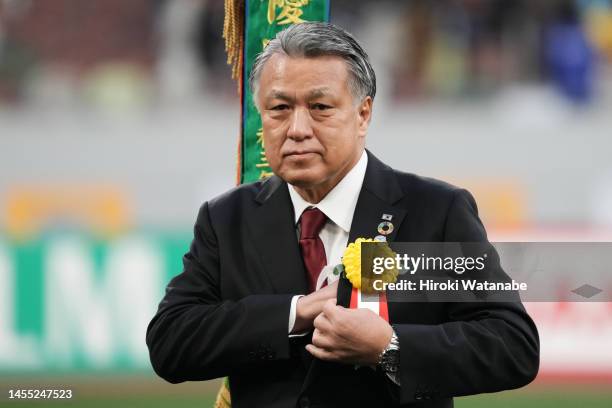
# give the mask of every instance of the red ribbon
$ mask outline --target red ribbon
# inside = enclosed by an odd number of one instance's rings
[[[382,291],[379,295],[379,302],[378,300],[379,308],[379,316],[383,318],[385,321],[389,322],[388,307],[386,292]],[[358,303],[359,289],[354,287],[353,286],[350,299],[349,308],[354,309],[358,309]]]

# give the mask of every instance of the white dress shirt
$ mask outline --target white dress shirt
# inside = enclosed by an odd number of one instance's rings
[[[310,203],[303,199],[295,189],[295,187],[289,184],[289,193],[294,208],[296,232],[299,239],[299,221],[302,214],[307,208],[317,208],[327,216],[327,221],[319,234],[324,246],[327,262],[320,273],[315,290],[319,290],[326,281],[329,285],[340,278],[333,274],[334,267],[341,263],[341,258],[345,249],[348,244],[349,234],[355,210],[366,172],[368,159],[365,149],[358,162],[332,190],[317,204]],[[295,324],[297,300],[304,295],[297,295],[292,298],[287,332],[291,333]],[[396,384],[400,384],[397,374],[386,373],[388,377]],[[289,337],[302,336],[307,333],[289,334]]]
[[[338,280],[339,276],[332,275],[335,266],[341,263],[341,258],[348,243],[349,234],[354,213],[365,175],[368,160],[365,149],[359,160],[355,165],[335,187],[317,204],[310,203],[302,198],[292,185],[289,185],[289,193],[294,209],[296,230],[299,238],[299,221],[302,214],[307,208],[317,208],[327,216],[327,221],[319,234],[324,247],[327,260],[326,265],[321,272],[318,279],[316,289],[321,288],[325,281],[330,284]],[[288,328],[290,334],[293,329],[296,317],[296,302],[301,295],[297,295],[292,298]]]

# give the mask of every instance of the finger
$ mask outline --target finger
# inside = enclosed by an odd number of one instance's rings
[[[335,299],[330,299],[326,301],[323,307],[323,313],[329,318],[327,319],[333,320],[334,317],[337,313],[337,309],[341,307],[336,305],[336,299],[334,298]]]
[[[321,289],[321,291],[325,292],[327,295],[331,297],[331,296],[335,297],[337,293],[338,281],[337,281],[328,285]]]
[[[326,289],[327,289],[326,294],[329,299],[334,299],[337,297],[338,285],[338,281],[335,282],[327,286]]]
[[[308,352],[316,358],[322,360],[329,361],[333,361],[337,359],[334,354],[333,352],[318,347],[312,344],[309,344],[305,346],[305,347]]]
[[[328,350],[332,350],[334,345],[330,338],[324,335],[319,331],[316,328],[313,333],[312,340],[312,344],[319,348],[325,349]]]
[[[324,313],[321,313],[315,318],[313,322],[313,326],[323,332],[327,332],[332,331],[333,327],[331,323]]]

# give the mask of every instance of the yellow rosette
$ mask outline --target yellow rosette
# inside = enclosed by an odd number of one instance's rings
[[[372,293],[377,292],[374,288],[373,284],[376,279],[386,283],[392,283],[396,282],[398,275],[398,271],[394,261],[392,268],[384,268],[383,272],[379,274],[373,273],[374,258],[391,258],[395,259],[396,254],[389,246],[387,242],[379,241],[368,238],[359,238],[354,242],[349,244],[345,250],[342,258],[342,262],[346,276],[354,288],[360,289],[364,293]],[[362,243],[375,243],[375,245],[367,245],[362,253]],[[362,257],[367,267],[362,271]]]

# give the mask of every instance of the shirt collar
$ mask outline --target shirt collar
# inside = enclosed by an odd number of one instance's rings
[[[297,224],[304,210],[310,207],[314,207],[320,209],[326,216],[343,230],[348,233],[350,229],[356,205],[362,186],[366,171],[368,159],[365,150],[356,164],[345,176],[318,204],[312,204],[303,199],[295,189],[294,186],[289,184],[289,193],[294,208],[295,222]]]

